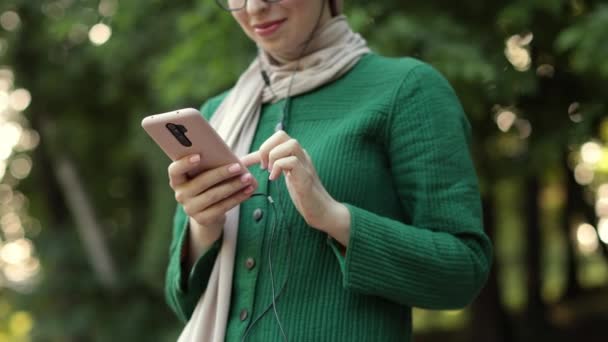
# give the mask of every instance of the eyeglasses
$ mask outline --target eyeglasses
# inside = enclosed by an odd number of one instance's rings
[[[247,0],[216,0],[217,4],[223,9],[227,11],[237,11],[245,8],[247,4]],[[261,0],[268,3],[274,3],[279,2],[282,0]]]

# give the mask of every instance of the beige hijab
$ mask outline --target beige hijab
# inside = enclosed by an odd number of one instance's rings
[[[260,108],[263,103],[273,103],[290,96],[297,96],[338,79],[349,71],[363,55],[369,52],[366,42],[362,37],[351,30],[344,16],[336,16],[319,28],[300,61],[276,61],[262,51],[245,72],[211,118],[210,122],[237,156],[241,157],[249,153],[260,115]],[[239,206],[228,212],[224,229],[222,246],[216,260],[206,289],[179,339],[180,342],[191,341],[224,342],[230,303],[239,218]],[[272,92],[266,85],[261,75],[262,69],[269,75]],[[289,94],[288,94],[295,68],[298,68]]]

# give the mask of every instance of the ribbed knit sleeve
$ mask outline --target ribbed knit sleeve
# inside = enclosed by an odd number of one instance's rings
[[[409,72],[395,94],[385,137],[394,185],[399,195],[407,223],[384,217],[347,203],[351,218],[349,244],[344,257],[333,239],[328,240],[339,260],[343,276],[343,285],[346,289],[369,295],[379,296],[409,306],[433,309],[463,308],[473,300],[484,284],[490,268],[492,250],[489,238],[483,233],[481,205],[477,179],[468,147],[470,128],[456,95],[445,79],[430,66],[421,63]]]
[[[189,235],[189,219],[182,206],[178,204],[176,208],[173,224],[172,240],[169,251],[169,264],[167,268],[165,283],[165,295],[167,303],[176,314],[181,321],[186,322],[191,315],[201,295],[204,293],[216,259],[221,246],[223,235],[210,246],[197,260],[190,270],[187,267],[187,251],[189,247],[189,243],[188,239]],[[208,121],[219,104],[223,94],[205,103],[201,109],[201,113]]]
[[[170,249],[170,256],[168,268],[166,275],[165,291],[168,304],[182,321],[187,321],[191,315],[198,300],[206,288],[213,267],[221,246],[222,238],[216,240],[208,250],[203,253],[195,263],[191,269],[186,269],[188,241],[188,218],[184,212],[182,207],[178,205],[174,220],[173,240]]]

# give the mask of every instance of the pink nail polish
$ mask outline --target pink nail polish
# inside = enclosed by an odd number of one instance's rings
[[[238,172],[242,169],[241,168],[240,164],[234,164],[230,166],[228,170],[230,171],[228,172],[234,173]]]
[[[189,158],[190,163],[194,164],[199,162],[200,160],[200,155],[196,154],[198,155],[195,155]]]
[[[241,178],[241,182],[244,184],[246,184],[250,182],[252,178],[251,174],[248,173],[244,175]]]

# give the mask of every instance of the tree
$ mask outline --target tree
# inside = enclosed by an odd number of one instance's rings
[[[29,205],[20,211],[26,236],[33,239],[43,270],[34,292],[26,296],[5,290],[0,297],[34,314],[31,336],[52,340],[158,339],[175,337],[180,327],[162,301],[162,287],[174,201],[166,181],[167,160],[143,133],[138,123],[147,114],[183,107],[198,107],[205,99],[230,87],[257,52],[230,17],[209,0],[191,0],[183,2],[94,0],[73,1],[5,0],[0,5],[0,64],[11,70],[15,80],[10,90],[27,89],[32,98],[19,125],[38,131],[42,144],[32,152],[14,150],[4,163],[14,170],[29,157],[34,166],[31,175],[23,181],[10,170],[0,177],[0,203],[4,189],[26,193]],[[582,188],[573,177],[572,167],[580,164],[580,145],[594,139],[604,145],[608,139],[606,87],[608,83],[608,6],[600,1],[531,0],[485,2],[432,0],[423,3],[391,0],[376,2],[346,1],[349,23],[366,38],[375,51],[392,56],[412,56],[430,63],[449,79],[461,99],[473,127],[472,147],[483,191],[486,229],[497,245],[493,275],[469,319],[471,327],[466,330],[467,312],[457,316],[438,313],[416,313],[432,320],[414,320],[421,339],[434,337],[423,328],[430,322],[452,322],[456,316],[463,340],[473,336],[485,341],[507,340],[501,332],[514,327],[513,340],[537,334],[539,329],[559,330],[551,313],[560,304],[577,301],[591,291],[579,281],[581,257],[578,243],[570,237],[572,218],[597,219],[585,197],[593,197],[608,173],[607,153],[594,165],[595,181]],[[561,266],[568,282],[553,302],[545,299],[547,257],[547,234],[567,242],[566,260]],[[529,298],[523,310],[533,317],[546,317],[528,332],[522,327],[526,314],[520,314],[505,291],[507,280]],[[543,202],[548,189],[564,189],[565,196],[552,198],[562,216],[556,231],[544,218],[547,214]],[[506,189],[512,189],[519,203],[506,207]],[[479,334],[474,326],[478,320],[493,328]],[[79,218],[77,206],[89,203],[89,214]],[[39,236],[34,222],[28,214],[42,222]],[[519,272],[524,275],[517,278],[504,276]],[[508,229],[512,238],[501,238]],[[580,310],[569,309],[576,318]],[[493,316],[502,322],[484,319]],[[11,241],[5,236],[0,245]],[[515,239],[525,247],[518,249]]]

